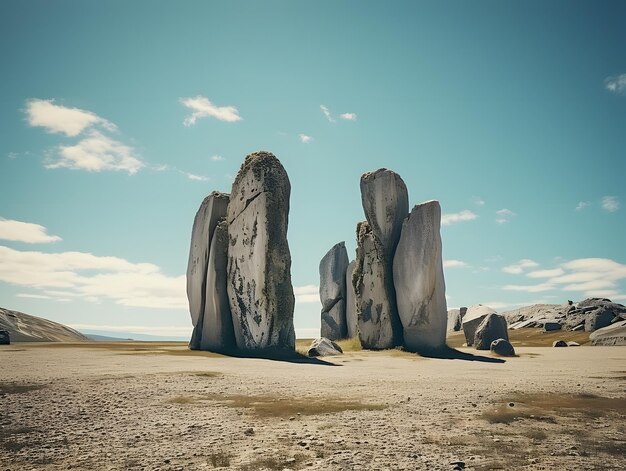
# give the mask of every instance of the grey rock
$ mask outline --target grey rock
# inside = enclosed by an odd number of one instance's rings
[[[561,330],[562,327],[561,324],[555,321],[546,321],[543,326],[543,330],[547,332],[552,331]]]
[[[607,298],[588,298],[582,301],[581,301],[576,304],[577,309],[581,309],[587,307],[597,307],[598,305],[602,305],[606,303],[611,303],[611,300]]]
[[[590,332],[609,326],[612,322],[615,316],[614,312],[610,308],[606,306],[602,306],[597,309],[588,313],[585,322],[585,331]]]
[[[308,350],[307,355],[310,357],[327,356],[343,354],[343,350],[338,344],[331,340],[324,337],[322,337],[314,340]]]
[[[448,310],[447,331],[452,332],[460,331],[462,327],[462,321],[464,316],[467,311],[467,307],[462,307],[459,309],[452,309]]]
[[[626,321],[620,321],[599,329],[592,333],[590,335],[591,344],[595,346],[626,346]]]
[[[290,184],[286,171],[275,156],[268,152],[256,152],[247,156],[233,184],[228,211],[228,225],[229,245],[228,249],[227,286],[237,346],[242,349],[284,349],[293,350],[295,346],[295,333],[293,323],[294,297],[290,274],[291,260],[287,237],[290,189]]]
[[[462,327],[466,341],[467,346],[473,346],[475,333],[477,328],[486,316],[490,314],[495,314],[496,312],[493,308],[479,304],[478,305],[470,306],[467,310],[465,315],[462,320]]]
[[[349,264],[349,260],[345,246],[345,242],[340,242],[332,247],[325,255],[319,264],[320,284],[319,290],[322,307],[321,318],[321,335],[331,340],[344,339],[347,335],[346,306],[346,271]]]
[[[568,347],[580,346],[581,345],[577,342],[573,341],[568,341],[566,342]]]
[[[554,341],[552,345],[554,347],[568,347],[568,343],[563,340],[556,340],[558,341]]]
[[[354,338],[358,336],[358,320],[355,295],[354,287],[352,282],[354,271],[356,264],[356,260],[353,260],[348,266],[346,272],[346,312],[347,334],[348,338]]]
[[[6,330],[0,330],[0,345],[9,345],[10,343],[10,333]]]
[[[383,349],[392,348],[400,343],[402,329],[397,314],[395,303],[395,296],[391,299],[387,289],[389,274],[381,257],[381,251],[377,249],[377,243],[368,223],[363,221],[357,225],[357,257],[352,281],[355,293],[355,299],[358,321],[358,333],[361,344],[365,349]]]
[[[192,322],[194,328],[189,346],[192,349],[199,349],[201,345],[201,338],[205,301],[207,265],[211,240],[215,227],[220,219],[226,215],[229,198],[228,194],[213,192],[203,200],[195,216],[192,231],[187,271],[187,294]]]
[[[493,341],[500,339],[509,340],[506,319],[502,316],[495,313],[492,313],[487,315],[476,329],[473,343],[475,348],[478,350],[489,350]]]
[[[79,342],[91,340],[89,338],[77,331],[71,328],[53,321],[43,318],[8,309],[0,308],[0,330],[8,332],[9,337],[12,342]]]
[[[201,349],[221,352],[230,351],[236,348],[236,344],[227,288],[228,242],[228,224],[223,217],[215,228],[211,242],[208,261],[202,336],[201,337]]]
[[[511,343],[507,340],[501,338],[493,341],[490,346],[490,352],[503,356],[514,356],[515,352],[514,348]]]
[[[407,349],[413,351],[423,351],[436,350],[445,347],[447,324],[448,319],[442,258],[442,246],[440,234],[441,209],[438,201],[429,201],[415,206],[403,223],[400,239],[397,246],[393,263],[393,278],[396,294],[398,312],[404,331],[404,344]]]

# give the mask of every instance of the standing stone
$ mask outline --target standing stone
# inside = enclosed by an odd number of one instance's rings
[[[322,259],[319,266],[320,282],[319,292],[322,305],[321,320],[321,336],[333,340],[345,339],[347,335],[346,308],[346,272],[349,262],[348,256],[345,246],[345,242],[340,242],[332,247]]]
[[[408,212],[408,192],[405,184],[399,175],[387,169],[380,169],[376,171],[363,174],[360,181],[361,197],[367,225],[360,224],[357,229],[358,244],[356,265],[353,280],[355,291],[359,333],[363,347],[376,349],[389,348],[402,343],[402,327],[399,320],[393,278],[393,258],[402,228],[402,223]]]
[[[211,242],[207,267],[206,291],[203,324],[201,339],[201,349],[220,352],[232,351],[236,346],[233,327],[233,323],[227,290],[228,234],[228,224],[223,217],[215,228]]]
[[[352,281],[355,266],[357,261],[353,260],[348,266],[346,272],[346,312],[347,334],[348,338],[355,338],[358,334],[358,318],[357,313],[354,287]]]
[[[442,258],[442,246],[440,234],[441,208],[438,201],[429,201],[415,206],[403,224],[393,263],[393,279],[395,287],[399,316],[404,329],[404,342],[407,349],[414,351],[433,351],[445,347],[446,334],[448,318]]]
[[[506,319],[502,316],[496,313],[492,313],[487,315],[476,329],[473,343],[475,348],[478,350],[489,350],[493,341],[500,339],[509,340]]]
[[[385,268],[381,258],[381,252],[377,250],[374,236],[368,223],[364,221],[357,224],[357,255],[353,278],[358,324],[358,334],[362,347],[366,349],[387,349],[396,346],[401,335],[401,327],[397,318],[395,306],[391,301],[386,290],[385,279],[386,279]]]
[[[203,328],[203,321],[205,301],[207,265],[211,240],[214,230],[220,218],[226,215],[229,198],[228,194],[213,192],[203,200],[195,216],[192,233],[187,272],[187,293],[192,323],[194,327],[189,347],[193,349],[201,349],[201,336]]]
[[[468,347],[473,345],[475,332],[477,328],[486,316],[496,312],[493,308],[479,304],[468,308],[462,322],[462,327],[466,341]]]
[[[237,347],[244,349],[295,349],[295,333],[293,324],[294,296],[290,273],[291,259],[287,238],[290,184],[286,171],[276,157],[268,152],[256,152],[247,156],[232,186],[231,200],[228,206],[228,227],[229,245],[228,249],[227,286]]]
[[[455,332],[461,330],[462,321],[464,316],[467,311],[467,307],[462,307],[459,309],[452,309],[448,310],[448,314],[447,329],[448,332]]]

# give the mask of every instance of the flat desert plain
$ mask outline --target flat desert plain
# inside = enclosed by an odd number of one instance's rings
[[[626,347],[542,347],[534,345],[530,334],[528,342],[514,341],[518,356],[506,359],[460,347],[445,358],[427,358],[397,350],[383,351],[351,351],[319,361],[233,358],[205,352],[190,352],[183,343],[135,343],[17,344],[0,347],[0,469],[15,471],[34,469],[135,470],[402,470],[503,469],[562,470],[625,469],[626,461]]]

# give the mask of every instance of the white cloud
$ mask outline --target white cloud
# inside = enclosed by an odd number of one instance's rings
[[[187,310],[185,275],[174,277],[163,274],[157,265],[146,263],[134,263],[118,257],[97,256],[89,253],[77,252],[47,253],[31,251],[19,251],[0,245],[0,281],[19,286],[41,290],[43,295],[65,298],[74,296],[89,300],[109,299],[118,304],[125,306]]]
[[[590,206],[591,203],[586,201],[580,201],[577,205],[575,209],[577,211],[583,210],[584,209]]]
[[[192,111],[192,114],[184,119],[183,125],[190,126],[194,125],[199,118],[212,117],[221,121],[232,122],[240,121],[242,119],[239,114],[239,111],[233,106],[217,106],[205,97],[199,95],[195,97],[181,98],[179,102]]]
[[[225,159],[221,156],[216,154],[216,155],[211,156],[211,160],[214,161],[222,161]]]
[[[320,105],[320,108],[322,112],[325,116],[329,122],[335,122],[335,120],[332,116],[328,108],[324,105]]]
[[[497,211],[496,212],[497,217],[496,218],[496,222],[499,224],[503,224],[509,221],[511,217],[515,216],[517,214],[512,211],[506,208],[504,208]]]
[[[455,268],[466,267],[467,263],[463,261],[459,260],[452,259],[448,260],[444,260],[443,263],[443,267],[446,268]]]
[[[118,141],[112,139],[96,130],[91,130],[86,137],[81,140],[75,145],[60,145],[55,154],[49,155],[44,166],[51,169],[65,168],[98,172],[106,170],[124,171],[132,175],[144,167],[144,163],[136,156],[134,149]]]
[[[610,212],[614,212],[620,209],[620,203],[617,197],[613,196],[606,196],[602,198],[602,208],[607,211]]]
[[[476,214],[469,210],[463,210],[462,212],[456,213],[443,214],[441,218],[441,225],[451,225],[459,222],[473,220],[478,217]]]
[[[510,284],[503,287],[504,290],[517,291],[525,292],[529,292],[533,293],[546,291],[554,289],[554,285],[550,283],[543,283],[536,285],[518,285]]]
[[[300,141],[306,144],[311,142],[313,139],[312,137],[301,133],[299,136]]]
[[[357,116],[356,113],[342,113],[341,115],[340,113],[340,118],[344,120],[352,121],[356,121],[357,120]]]
[[[474,196],[473,198],[472,196],[472,201],[475,205],[479,206],[483,206],[485,205],[485,201],[480,197],[478,196]]]
[[[619,74],[621,75],[607,77],[605,80],[605,88],[610,91],[615,93],[622,94],[626,93],[626,74]]]
[[[179,170],[179,172],[190,180],[195,181],[208,181],[209,179],[208,177],[187,172]]]
[[[532,278],[547,278],[556,277],[561,275],[564,273],[563,269],[559,268],[555,268],[557,269],[539,270],[528,273],[527,274],[526,276]]]
[[[293,287],[296,303],[302,303],[300,304],[309,303],[320,303],[319,290],[319,286],[315,285],[307,285],[299,287],[294,285],[294,289]]]
[[[94,126],[100,126],[109,131],[116,131],[116,125],[92,112],[76,108],[70,108],[55,104],[53,100],[30,99],[26,103],[26,112],[28,124],[33,127],[42,127],[51,133],[61,133],[71,137],[77,136],[85,130]]]
[[[0,218],[0,239],[27,243],[51,243],[63,240],[59,236],[47,234],[47,229],[43,226],[37,224],[24,222],[15,220],[11,220]]]
[[[507,266],[502,269],[503,272],[511,274],[519,274],[523,273],[526,269],[538,267],[539,265],[538,263],[532,260],[528,259],[521,259],[518,263]]]

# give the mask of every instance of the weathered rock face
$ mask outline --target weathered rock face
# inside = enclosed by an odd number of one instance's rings
[[[346,272],[349,262],[347,252],[345,246],[345,242],[340,242],[332,247],[322,259],[319,266],[320,282],[319,294],[322,305],[321,320],[321,335],[331,340],[336,340],[346,338],[347,334],[346,309]]]
[[[10,343],[10,335],[8,331],[4,330],[0,330],[0,345],[9,345]]]
[[[187,293],[191,317],[194,328],[189,346],[192,350],[201,348],[201,336],[203,328],[203,321],[205,300],[207,265],[211,240],[215,227],[220,219],[226,215],[229,199],[229,195],[217,192],[213,192],[204,199],[196,214],[193,225],[187,272]]]
[[[228,236],[228,224],[223,217],[215,228],[211,242],[207,267],[207,273],[204,314],[202,326],[201,349],[220,352],[233,350],[236,346],[227,288]]]
[[[468,308],[466,313],[462,321],[462,326],[466,340],[467,346],[472,346],[474,341],[474,336],[477,328],[485,317],[490,314],[494,314],[497,312],[490,307],[479,304]]]
[[[475,348],[478,350],[489,350],[493,341],[500,339],[509,340],[506,320],[503,316],[493,313],[487,315],[476,329],[473,343]]]
[[[507,340],[501,338],[495,340],[491,343],[490,350],[493,353],[503,356],[514,356],[515,352],[514,348],[511,343]]]
[[[403,223],[401,235],[395,253],[393,264],[393,275],[399,316],[404,329],[404,344],[407,349],[415,351],[425,351],[441,349],[445,346],[448,314],[445,295],[445,286],[442,259],[442,247],[440,233],[441,210],[438,201],[430,201],[415,206]]]
[[[358,320],[354,287],[352,282],[354,270],[356,265],[356,261],[351,261],[346,270],[346,313],[347,335],[350,338],[355,338],[358,334]]]
[[[310,357],[327,356],[343,354],[342,348],[336,343],[328,338],[323,337],[314,340],[308,350],[307,355]]]
[[[593,346],[626,346],[626,321],[618,321],[606,327],[597,330],[590,335],[590,339]]]
[[[287,238],[290,186],[286,171],[274,155],[267,152],[257,152],[247,156],[232,186],[231,198],[228,208],[228,225],[229,245],[228,249],[227,286],[237,347],[244,349],[257,349],[276,348],[293,350],[295,346],[295,333],[293,325],[294,296],[290,273],[291,259]]]
[[[356,309],[358,320],[358,334],[362,347],[368,349],[382,349],[391,348],[399,344],[401,336],[401,327],[393,300],[389,297],[387,287],[388,274],[381,257],[381,251],[377,249],[374,236],[367,222],[362,222],[357,225],[357,257],[352,281],[355,292]]]
[[[459,309],[452,309],[448,310],[447,331],[451,332],[461,331],[462,321],[464,316],[467,311],[467,307],[462,307]]]

